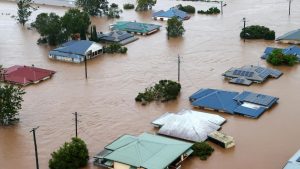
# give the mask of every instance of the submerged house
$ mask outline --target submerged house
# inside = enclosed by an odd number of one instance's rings
[[[284,43],[296,44],[300,44],[300,29],[298,29],[293,31],[292,31],[285,34],[277,38],[276,37],[276,41],[278,41]]]
[[[155,20],[160,20],[162,21],[170,19],[174,17],[175,17],[180,20],[188,20],[190,17],[186,12],[182,11],[175,7],[173,7],[166,11],[162,10],[161,10],[157,12],[153,13],[152,18]]]
[[[294,45],[283,49],[270,47],[267,47],[264,52],[262,56],[260,57],[263,59],[268,59],[268,56],[274,51],[272,50],[278,49],[282,50],[282,53],[286,55],[294,55],[298,58],[298,62],[300,62],[300,47],[299,47],[295,45]]]
[[[298,150],[288,161],[286,165],[285,165],[283,169],[300,169],[300,150]]]
[[[207,140],[209,134],[220,129],[222,124],[225,123],[226,119],[218,115],[200,112],[189,110],[183,110],[177,113],[166,113],[161,116],[153,121],[152,124],[159,129],[157,133],[161,135],[177,138],[189,141],[197,142],[201,142]]]
[[[229,82],[231,83],[243,85],[247,85],[248,86],[252,84],[253,82],[260,83],[264,82],[268,77],[277,78],[278,78],[283,74],[281,71],[274,69],[257,66],[249,65],[244,66],[239,68],[232,68],[228,70],[224,73],[222,74],[225,78],[230,79]]]
[[[214,110],[221,112],[225,112],[231,114],[237,114],[248,117],[253,118],[257,118],[274,105],[276,104],[279,98],[267,95],[255,93],[244,91],[242,93],[222,90],[205,88],[206,89],[201,89],[189,97],[191,103],[194,107],[198,107],[207,109]]]
[[[120,137],[105,147],[105,149],[96,155],[94,158],[95,159],[94,164],[95,165],[112,169],[153,169],[180,168],[182,163],[193,151],[191,148],[193,144],[186,142],[146,133],[144,133],[138,136],[124,135]]]
[[[138,22],[122,21],[118,21],[118,22],[110,26],[110,29],[115,30],[125,31],[129,33],[133,33],[143,35],[148,35],[158,31],[159,30],[161,26],[159,25],[143,23]]]
[[[101,42],[110,43],[118,43],[122,45],[125,45],[132,42],[137,40],[138,38],[136,37],[132,34],[125,31],[113,30],[115,31],[113,31],[106,33],[101,33],[103,32],[97,33],[97,36]]]
[[[94,58],[103,53],[103,46],[92,41],[84,40],[73,40],[63,44],[59,47],[50,51],[49,54],[49,58],[52,59],[69,62],[80,63],[84,61],[85,57],[87,58],[85,59],[90,59]]]
[[[55,73],[55,71],[44,69],[39,68],[32,66],[24,66],[17,65],[7,68],[4,69],[4,75],[1,81],[4,81],[8,83],[24,86],[26,86],[30,84],[35,84],[48,79],[52,77]]]

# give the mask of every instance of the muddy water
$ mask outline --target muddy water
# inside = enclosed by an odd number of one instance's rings
[[[26,87],[26,93],[22,111],[20,113],[20,122],[17,126],[0,128],[0,169],[8,169],[35,168],[35,162],[32,136],[29,132],[32,127],[40,126],[37,132],[37,136],[40,164],[40,168],[45,169],[52,152],[74,135],[74,124],[72,113],[76,111],[80,113],[79,136],[85,140],[92,156],[98,152],[107,144],[119,136],[126,133],[136,135],[145,131],[150,132],[155,132],[150,124],[152,120],[167,111],[175,112],[185,108],[192,108],[187,98],[194,92],[200,88],[207,87],[234,90],[238,91],[247,90],[273,95],[280,98],[279,104],[256,120],[220,113],[229,120],[223,127],[223,131],[236,138],[237,146],[233,149],[225,150],[213,145],[216,150],[212,156],[205,162],[192,158],[184,162],[183,169],[197,169],[201,168],[212,169],[272,169],[281,168],[292,154],[300,148],[300,119],[298,107],[300,88],[300,67],[279,67],[285,74],[277,80],[270,80],[263,84],[246,87],[228,84],[222,79],[221,74],[232,66],[241,66],[245,64],[267,65],[259,58],[266,46],[286,47],[286,45],[263,41],[248,41],[244,44],[239,38],[239,32],[242,25],[241,18],[246,17],[250,24],[256,24],[265,25],[276,31],[277,35],[299,28],[300,14],[300,5],[299,1],[293,1],[292,15],[288,17],[287,8],[288,3],[284,0],[229,0],[224,10],[224,15],[208,16],[195,14],[190,20],[184,22],[186,32],[183,38],[166,40],[165,22],[150,20],[151,12],[137,13],[133,11],[124,11],[121,20],[132,20],[155,23],[163,25],[162,31],[147,37],[142,37],[137,41],[128,45],[128,53],[124,55],[104,55],[88,62],[88,80],[84,80],[84,65],[59,62],[47,59],[49,47],[35,45],[39,36],[36,32],[23,28],[7,15],[0,15],[0,63],[6,67],[18,64],[34,65],[58,71],[52,79],[38,85]],[[151,85],[161,79],[177,79],[177,53],[183,57],[181,76],[182,91],[178,100],[164,104],[156,103],[144,106],[135,103],[134,98],[138,92]],[[108,25],[116,21],[103,18],[93,18],[93,24],[97,25],[98,31],[108,31]],[[0,1],[0,13],[16,13],[15,3]],[[166,9],[180,2],[172,1],[160,0],[153,10]],[[66,8],[42,6],[39,11],[63,14]],[[185,2],[183,3],[195,5],[198,9],[206,9],[214,4]],[[97,168],[91,165],[86,168]]]

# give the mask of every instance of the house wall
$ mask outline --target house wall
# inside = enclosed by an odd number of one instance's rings
[[[283,43],[294,44],[300,44],[300,41],[294,40],[281,40],[279,41]]]
[[[93,52],[94,52],[101,50],[101,52],[103,48],[102,45],[95,43],[94,43],[87,49],[86,53],[87,55],[90,50]],[[95,56],[98,55],[98,52],[97,53]]]
[[[114,162],[114,169],[128,169],[131,167],[128,165],[116,162]]]

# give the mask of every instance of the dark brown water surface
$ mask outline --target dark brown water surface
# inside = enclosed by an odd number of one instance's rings
[[[163,25],[161,31],[150,36],[142,37],[137,41],[128,45],[128,53],[124,55],[103,55],[88,62],[88,80],[84,80],[84,65],[59,62],[48,59],[47,54],[50,48],[46,46],[39,46],[35,44],[39,36],[36,32],[22,27],[7,15],[1,13],[16,14],[16,5],[10,2],[0,1],[0,63],[6,67],[18,64],[33,65],[54,70],[58,72],[52,79],[37,85],[26,87],[26,94],[24,98],[23,108],[20,113],[20,121],[18,125],[9,127],[0,127],[0,169],[30,169],[35,168],[35,163],[33,141],[30,131],[32,127],[40,126],[37,132],[38,149],[41,169],[47,169],[51,153],[74,135],[74,125],[72,113],[76,111],[80,114],[79,136],[85,140],[88,145],[91,157],[114,139],[125,133],[137,135],[143,132],[155,132],[150,124],[153,119],[168,111],[177,112],[184,108],[192,108],[187,97],[200,88],[216,88],[240,91],[247,90],[273,95],[280,98],[279,104],[256,120],[237,116],[232,116],[222,113],[217,113],[228,119],[222,130],[236,139],[236,145],[235,149],[225,150],[213,145],[216,150],[207,161],[202,161],[192,158],[184,162],[183,169],[274,169],[281,168],[293,153],[300,148],[300,116],[299,112],[300,76],[300,66],[290,67],[279,67],[285,74],[277,80],[272,79],[261,85],[257,84],[247,87],[228,84],[221,76],[224,71],[235,66],[241,66],[245,64],[266,65],[265,61],[259,59],[266,46],[286,47],[287,45],[278,44],[271,41],[248,41],[244,44],[239,37],[239,33],[242,26],[241,18],[246,17],[250,24],[261,24],[275,30],[278,35],[294,29],[298,29],[300,25],[300,1],[292,1],[292,16],[288,16],[288,2],[284,0],[228,0],[222,16],[193,15],[190,20],[184,22],[186,32],[183,38],[166,40],[165,22],[151,20],[151,12],[137,13],[133,10],[124,12],[119,20],[132,20],[155,23]],[[168,79],[177,80],[177,53],[183,57],[181,76],[182,91],[178,101],[166,103],[155,103],[145,106],[135,103],[134,98],[138,92],[162,79]],[[97,25],[98,31],[108,31],[108,25],[117,21],[104,18],[93,18],[93,24]],[[175,1],[160,0],[153,10],[166,9],[181,2]],[[61,15],[67,9],[58,7],[42,6],[34,15],[40,12],[55,12]],[[182,2],[194,5],[199,9],[206,9],[214,4],[195,2]],[[97,168],[90,164],[89,169]],[[120,0],[119,4],[124,3]]]

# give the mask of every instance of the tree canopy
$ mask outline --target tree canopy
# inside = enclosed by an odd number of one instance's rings
[[[297,56],[293,55],[287,55],[283,53],[281,49],[276,49],[271,52],[273,53],[270,53],[267,59],[267,62],[273,65],[277,66],[281,65],[285,65],[292,66],[298,63],[298,59]]]
[[[17,21],[24,26],[27,21],[28,21],[30,16],[31,16],[32,12],[33,11],[37,9],[33,5],[33,1],[31,0],[17,0],[18,12],[18,14],[16,18]]]
[[[18,116],[19,113],[18,112],[21,108],[22,107],[21,103],[23,102],[23,98],[22,97],[25,93],[25,91],[19,87],[9,84],[4,84],[3,81],[5,81],[5,77],[4,79],[5,74],[4,69],[3,71],[1,64],[0,66],[0,92],[0,125],[9,125],[18,120],[17,116]]]
[[[93,16],[101,16],[105,14],[108,10],[109,6],[109,2],[106,0],[76,0],[76,6],[80,7],[86,12],[90,15]]]
[[[180,20],[179,20],[175,17],[172,18],[167,21],[167,33],[168,37],[178,37],[183,35],[185,31],[184,27],[183,26],[183,22]]]
[[[207,159],[214,151],[214,150],[208,143],[204,142],[199,142],[195,143],[192,147],[193,151],[194,151],[193,154],[194,155],[198,157],[202,160],[207,160]]]
[[[240,37],[244,39],[257,39],[274,40],[275,38],[275,32],[264,26],[254,25],[253,25],[242,29],[241,34],[240,32]]]
[[[136,10],[139,11],[145,11],[153,8],[151,7],[153,6],[156,4],[156,0],[137,0],[137,5]]]
[[[77,169],[86,166],[88,162],[89,157],[88,154],[88,150],[86,145],[84,141],[79,138],[72,138],[72,142],[67,142],[55,152],[54,151],[51,155],[52,158],[49,161],[49,168],[52,169]]]
[[[184,5],[181,4],[177,5],[177,7],[178,9],[183,11],[187,13],[191,13],[191,14],[195,13],[196,10],[195,7],[194,7],[190,5],[182,6]]]

